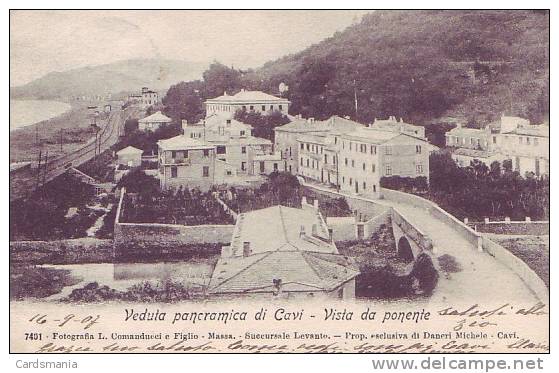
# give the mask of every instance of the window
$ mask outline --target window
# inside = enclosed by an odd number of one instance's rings
[[[309,167],[309,159],[307,159],[306,162],[306,166]]]
[[[536,147],[538,144],[538,139],[536,138],[535,137],[533,142]]]
[[[372,164],[371,170],[374,174],[376,172],[376,168],[375,164]]]
[[[246,146],[242,146],[241,148],[241,152],[242,154],[246,154]]]
[[[421,164],[417,164],[416,166],[416,170],[417,174],[423,174],[423,165]]]
[[[392,155],[392,147],[390,146],[386,146],[385,149],[385,155]]]
[[[373,187],[373,192],[376,192],[376,184],[374,184]]]
[[[362,168],[364,172],[366,168],[366,164],[364,163],[363,162],[362,167]]]
[[[304,145],[302,142],[300,146],[301,150],[304,150]]]
[[[519,137],[519,144],[522,144],[523,143],[522,138],[523,137]]]
[[[371,145],[370,149],[370,153],[372,154],[376,154],[376,146]]]
[[[389,176],[392,175],[392,171],[391,166],[390,164],[387,164],[385,168],[385,175]]]
[[[360,146],[360,150],[362,153],[366,153],[366,144],[361,144]]]
[[[178,171],[176,166],[171,166],[171,178],[177,178],[178,174]]]
[[[349,180],[349,184],[350,186],[353,185],[353,181],[351,177]]]
[[[253,111],[254,110],[254,106],[252,105],[250,105],[250,111]]]
[[[303,158],[300,158],[300,165],[303,166]]]
[[[245,130],[241,130],[240,132],[240,136],[246,136],[246,131]]]
[[[241,170],[244,171],[246,170],[246,162],[242,162],[241,165]]]
[[[176,157],[176,151],[172,151],[171,154],[171,158],[175,159]]]
[[[265,105],[262,105],[261,108],[262,111],[266,111],[266,109]]]
[[[226,154],[226,147],[224,146],[217,146],[216,149],[216,153],[219,154]]]
[[[246,111],[246,107],[244,104],[242,107],[243,108],[241,109]]]
[[[278,105],[279,110],[282,111],[282,105]],[[273,109],[273,106],[271,106],[271,109]]]
[[[498,143],[497,142],[497,137],[495,136],[492,137],[493,143],[494,144]]]
[[[530,139],[528,136],[526,139],[526,144],[529,145],[530,145]]]
[[[273,163],[273,169],[274,171],[278,171],[278,164],[277,163]]]
[[[209,166],[203,166],[203,177],[209,177]]]
[[[364,182],[362,183],[363,189],[364,190],[366,190],[366,182]]]
[[[349,159],[345,158],[345,166],[348,166],[348,160]]]
[[[204,149],[203,152],[203,156],[205,157],[209,157],[209,149]]]
[[[306,150],[309,151],[310,149],[310,145],[308,142],[306,145]]]
[[[327,164],[328,164],[328,157],[326,153],[324,156],[324,163]]]
[[[416,145],[416,152],[417,154],[421,154],[422,148],[421,150],[421,145]]]
[[[351,161],[352,167],[355,167],[355,160],[353,160]]]

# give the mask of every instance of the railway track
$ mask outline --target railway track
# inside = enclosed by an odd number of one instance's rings
[[[98,139],[92,138],[81,147],[65,155],[52,160],[41,166],[40,170],[35,170],[29,174],[19,176],[15,176],[10,175],[10,202],[24,198],[38,188],[66,172],[69,168],[77,167],[86,162],[98,154],[108,149],[118,141],[125,120],[129,117],[130,113],[126,110],[116,110],[110,113],[106,124],[97,135]]]

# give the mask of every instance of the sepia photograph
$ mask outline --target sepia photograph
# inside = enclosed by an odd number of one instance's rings
[[[9,353],[148,353],[455,353],[550,354],[550,10],[14,10],[9,10]],[[535,354],[508,369],[529,369],[540,360]],[[20,359],[17,368],[33,368],[34,359]],[[66,358],[58,364],[44,367],[73,368]]]

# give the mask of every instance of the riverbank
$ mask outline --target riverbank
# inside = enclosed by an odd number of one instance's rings
[[[96,130],[90,126],[90,120],[87,107],[92,103],[84,102],[70,102],[71,108],[62,114],[52,118],[33,124],[16,129],[10,131],[10,162],[27,161],[36,161],[40,150],[44,154],[48,151],[49,158],[56,157],[69,152],[75,149],[94,136]],[[99,105],[98,101],[94,105]],[[62,141],[62,148],[60,144]]]

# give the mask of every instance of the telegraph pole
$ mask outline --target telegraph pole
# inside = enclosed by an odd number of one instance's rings
[[[354,78],[354,102],[355,114],[355,118],[357,121],[358,107],[357,94],[356,85],[356,81]]]

